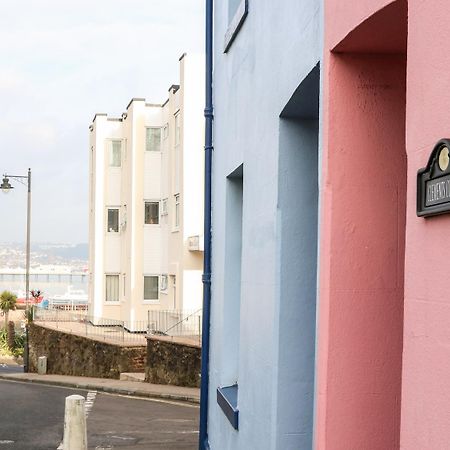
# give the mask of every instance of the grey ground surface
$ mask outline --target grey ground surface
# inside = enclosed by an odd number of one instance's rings
[[[127,449],[131,450],[156,449],[196,449],[198,437],[198,406],[186,403],[171,402],[136,398],[114,395],[98,392],[89,407],[88,423],[88,437],[89,449]],[[65,397],[75,393],[87,397],[88,391],[84,390],[47,386],[31,383],[0,381],[0,450],[33,450],[56,449],[62,441]]]
[[[21,383],[0,381],[0,450],[33,450],[56,449],[62,440],[64,413],[64,398],[75,393],[86,396],[86,392],[72,389],[58,388]]]
[[[3,363],[0,362],[0,373],[23,373],[24,369],[23,370],[23,366],[17,365],[11,365]]]
[[[198,449],[198,407],[185,404],[174,404],[149,400],[128,398],[99,393],[96,398],[93,409],[88,418],[88,440],[90,449],[101,448],[123,448],[128,450],[161,449]]]

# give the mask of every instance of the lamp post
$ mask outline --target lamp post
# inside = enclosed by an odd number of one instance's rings
[[[9,179],[13,179],[18,181],[23,184],[25,184],[24,180],[27,180],[26,184],[27,186],[27,227],[26,234],[27,232],[26,241],[26,342],[24,371],[28,373],[29,365],[28,328],[29,314],[29,302],[30,288],[29,284],[30,278],[30,235],[31,227],[30,229],[31,221],[31,169],[29,168],[26,176],[4,174],[2,184],[0,185],[0,189],[5,193],[7,193],[15,187],[10,184]]]

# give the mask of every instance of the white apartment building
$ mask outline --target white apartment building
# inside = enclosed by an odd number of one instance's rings
[[[203,220],[204,188],[203,184],[204,138],[203,110],[204,102],[204,65],[201,57],[183,55],[180,59],[180,85],[172,85],[169,90],[169,99],[163,104],[151,104],[140,98],[133,98],[120,118],[112,118],[105,114],[96,114],[90,128],[90,180],[89,313],[97,318],[125,320],[131,330],[137,330],[143,325],[136,322],[147,320],[147,310],[199,310],[202,304]]]

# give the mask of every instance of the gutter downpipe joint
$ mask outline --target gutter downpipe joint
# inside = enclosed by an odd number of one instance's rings
[[[213,69],[213,0],[206,0],[206,18],[205,75],[205,108],[204,112],[205,122],[205,191],[204,214],[204,270],[202,278],[203,284],[202,352],[201,359],[200,416],[199,443],[199,450],[209,450],[208,431],[208,406],[209,372],[210,332],[211,283],[211,243],[212,239],[211,220],[212,163],[213,143],[213,87],[212,83]]]

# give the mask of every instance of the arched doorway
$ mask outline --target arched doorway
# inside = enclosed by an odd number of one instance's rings
[[[407,37],[407,1],[399,0],[383,8],[353,29],[338,45],[325,51],[326,67],[323,165],[320,270],[318,369],[319,373],[316,424],[316,448],[339,449],[389,450],[399,448],[403,320],[405,230],[406,216],[406,157],[405,140]]]

